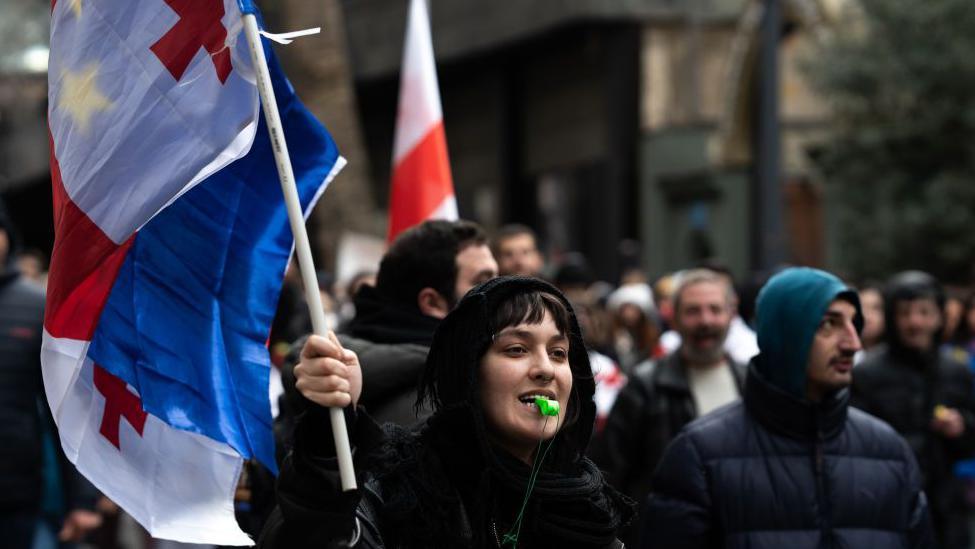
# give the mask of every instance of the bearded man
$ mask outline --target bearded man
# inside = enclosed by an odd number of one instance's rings
[[[639,502],[644,501],[650,492],[652,475],[666,448],[684,425],[703,415],[740,399],[747,366],[734,361],[724,350],[724,344],[734,313],[734,293],[724,276],[710,270],[697,269],[683,273],[677,281],[673,296],[674,328],[681,337],[681,344],[675,351],[660,360],[644,362],[635,367],[627,384],[618,396],[601,437],[592,446],[593,459],[603,470],[608,480],[618,489]],[[636,546],[638,519],[621,533],[620,539],[628,546]]]

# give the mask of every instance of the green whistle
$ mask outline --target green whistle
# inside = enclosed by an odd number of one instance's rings
[[[541,415],[546,416],[556,416],[559,414],[560,408],[558,401],[552,400],[542,397],[535,397],[534,401],[538,408]]]

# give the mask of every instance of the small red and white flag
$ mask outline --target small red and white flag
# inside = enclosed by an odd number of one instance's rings
[[[411,0],[405,40],[394,146],[389,213],[388,241],[392,241],[401,231],[429,219],[457,220],[458,213],[448,156],[438,84],[426,0]]]

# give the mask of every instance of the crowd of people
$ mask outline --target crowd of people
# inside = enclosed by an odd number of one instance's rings
[[[948,294],[935,278],[918,270],[895,274],[887,282],[852,284],[822,270],[792,266],[773,274],[756,292],[737,287],[729,269],[708,262],[650,280],[639,270],[625,271],[618,287],[599,281],[577,253],[547,262],[531,228],[511,224],[491,235],[469,221],[429,221],[405,231],[392,243],[375,272],[364,272],[340,285],[324,274],[318,281],[334,334],[312,335],[298,280],[287,276],[269,341],[274,371],[271,390],[280,475],[276,480],[258,462],[247,463],[237,498],[239,521],[261,547],[585,547],[706,548],[729,547],[916,547],[969,548],[975,472],[975,310],[975,295]],[[43,413],[39,366],[29,355],[27,332],[14,327],[6,332],[2,388],[33,386],[2,402],[6,418],[0,484],[16,479],[31,486],[4,490],[0,531],[35,531],[39,523],[64,540],[80,540],[116,512],[58,459],[52,421]],[[24,325],[40,331],[39,303],[15,268],[16,251],[2,245],[4,322],[22,314]],[[344,407],[360,487],[352,493],[341,489],[327,407]],[[49,453],[64,472],[57,474],[37,467]],[[51,498],[51,478],[61,492]]]
[[[300,341],[284,365],[285,393],[305,418],[312,396],[343,395],[340,400],[319,400],[319,404],[356,402],[355,426],[368,422],[372,449],[361,452],[422,466],[422,475],[361,459],[375,495],[334,507],[335,478],[286,461],[278,498],[280,504],[261,544],[268,547],[337,543],[357,537],[367,546],[431,546],[430,534],[404,533],[397,521],[426,514],[430,492],[445,497],[434,515],[460,521],[425,525],[434,531],[460,533],[461,538],[441,538],[442,546],[512,546],[511,531],[519,532],[518,546],[663,547],[825,547],[969,547],[970,504],[965,462],[975,454],[975,406],[969,352],[975,319],[968,306],[955,307],[936,280],[921,272],[900,273],[885,284],[864,285],[859,290],[824,271],[791,267],[770,278],[752,303],[742,303],[729,271],[713,263],[696,266],[649,281],[638,272],[627,272],[616,289],[595,280],[586,264],[575,256],[558,265],[546,265],[531,229],[520,226],[505,227],[489,242],[500,278],[484,287],[461,275],[476,272],[488,280],[492,269],[465,265],[488,241],[484,235],[455,237],[451,242],[453,285],[440,285],[437,313],[427,312],[435,261],[411,271],[386,260],[412,248],[431,250],[437,233],[456,231],[469,223],[430,222],[403,235],[391,248],[368,295],[379,296],[431,321],[425,364],[397,367],[397,359],[371,360],[352,342],[362,382],[353,398],[344,385],[314,385],[323,378],[343,377],[330,369],[308,374],[303,368],[328,359],[328,350]],[[568,474],[593,489],[586,501],[600,503],[599,511],[580,506],[562,509],[561,520],[547,517],[552,506],[522,477],[523,500],[508,492],[519,477],[494,461],[519,455],[502,443],[524,418],[513,412],[491,423],[492,396],[485,387],[492,344],[477,333],[500,337],[510,325],[544,326],[553,313],[522,316],[498,326],[491,314],[504,303],[490,294],[522,283],[511,275],[550,281],[529,291],[563,300],[580,331],[586,353],[569,359],[575,386],[590,372],[593,387],[592,439],[569,460],[548,464],[543,445],[524,455],[523,466],[535,467],[557,479]],[[460,408],[424,398],[404,414],[375,422],[372,412],[400,398],[409,400],[449,369],[437,362],[446,356],[463,380],[453,378],[453,391],[468,395]],[[521,396],[559,382],[545,371],[545,347],[535,353],[538,372],[525,368]],[[295,448],[290,458],[328,463],[330,448],[302,457],[301,430],[281,445]],[[382,284],[384,279],[421,280],[400,293]],[[538,415],[533,442],[560,441],[546,436],[544,416]],[[328,482],[312,493],[300,489],[315,475]],[[465,466],[458,470],[449,464],[451,449],[463,453]],[[402,342],[366,337],[378,351]],[[532,357],[531,344],[519,342],[516,355]],[[444,422],[449,414],[474,415],[471,421]],[[600,472],[598,481],[585,476],[590,463]],[[384,514],[390,496],[396,501],[391,516]],[[328,431],[319,421],[308,436]],[[448,328],[462,316],[470,326]],[[453,445],[437,446],[444,432]],[[360,323],[358,308],[346,325]],[[423,456],[397,454],[405,447]],[[570,500],[553,488],[549,496]]]

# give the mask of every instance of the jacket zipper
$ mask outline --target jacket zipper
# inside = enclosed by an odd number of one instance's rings
[[[828,548],[833,546],[831,518],[831,507],[824,467],[824,435],[822,431],[820,413],[816,411],[816,439],[814,445],[814,471],[816,483],[818,505],[820,512],[820,524],[821,536],[820,547]]]

